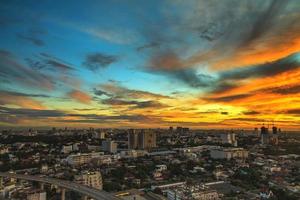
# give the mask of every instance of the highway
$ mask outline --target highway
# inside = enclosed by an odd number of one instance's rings
[[[9,173],[6,173],[0,172],[0,177],[4,177],[20,179],[25,180],[38,182],[55,185],[62,188],[80,193],[81,194],[92,198],[98,200],[120,200],[120,199],[102,190],[100,190],[83,185],[73,182],[59,179],[43,177],[39,176],[25,175]]]

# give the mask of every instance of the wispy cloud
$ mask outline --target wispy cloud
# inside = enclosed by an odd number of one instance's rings
[[[28,86],[33,87],[48,89],[48,90],[53,89],[54,85],[54,82],[53,82],[51,77],[42,73],[36,71],[19,63],[17,58],[11,53],[5,50],[1,50],[0,53],[0,75],[1,79],[13,80],[17,82],[17,83],[24,84]]]
[[[88,94],[79,90],[74,90],[70,91],[67,95],[69,97],[75,100],[76,101],[77,101],[84,104],[90,104],[92,99],[92,97]]]
[[[43,95],[33,94],[27,94],[12,92],[4,91],[0,91],[0,97],[1,95],[0,101],[0,105],[9,105],[18,106],[22,108],[41,109],[45,109],[45,106],[41,103],[43,102],[30,98],[33,97],[47,97]]]

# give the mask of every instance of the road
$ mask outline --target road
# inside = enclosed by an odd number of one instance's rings
[[[120,199],[102,190],[100,190],[83,185],[73,182],[59,179],[43,177],[38,176],[26,175],[7,173],[0,172],[0,177],[4,177],[20,179],[25,180],[38,182],[55,185],[59,187],[64,188],[68,190],[74,191],[86,196],[93,198],[97,200],[120,200]]]

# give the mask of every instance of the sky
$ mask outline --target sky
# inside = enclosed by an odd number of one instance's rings
[[[0,0],[0,127],[50,127],[149,128],[165,128],[171,126],[184,126],[192,128],[225,128],[234,129],[241,128],[252,129],[263,124],[275,124],[283,129],[296,130],[300,127],[300,4],[298,0],[163,0],[140,1],[136,0],[89,0],[83,1],[59,0]]]

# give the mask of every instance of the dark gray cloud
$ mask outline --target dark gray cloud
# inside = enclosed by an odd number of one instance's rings
[[[59,68],[63,70],[73,70],[73,68],[69,66],[68,65],[63,63],[56,60],[47,60],[46,64],[47,63],[49,65],[53,66],[57,68]]]
[[[107,96],[109,97],[113,95],[105,91],[95,88],[94,87],[93,91],[96,96],[104,96],[102,95]]]
[[[203,74],[197,74],[197,72],[193,69],[178,69],[180,70],[176,70],[167,72],[167,75],[170,77],[176,78],[176,79],[181,81],[186,84],[192,87],[198,88],[199,87],[206,87],[210,86],[213,80],[211,76]]]
[[[300,108],[298,109],[299,108],[295,109],[292,109],[288,110],[285,112],[283,112],[287,114],[300,115]]]
[[[293,85],[291,86],[285,86],[279,87],[268,89],[266,89],[266,91],[279,94],[285,95],[296,94],[300,93],[300,85]]]
[[[143,45],[136,48],[137,51],[142,51],[148,49],[155,48],[160,46],[160,43],[155,41],[156,42],[151,42]]]
[[[45,53],[41,53],[33,59],[31,58],[26,58],[25,60],[28,64],[30,66],[34,69],[42,70],[46,69],[53,70],[60,70],[65,72],[74,70],[74,67],[70,64],[65,61],[50,55]]]
[[[221,97],[209,98],[204,98],[205,100],[219,102],[229,102],[237,100],[246,98],[252,95],[250,94],[239,94],[237,95],[225,96]]]
[[[33,26],[24,33],[16,33],[17,38],[19,38],[25,41],[27,41],[33,44],[33,45],[41,47],[41,46],[45,46],[45,42],[41,39],[40,40],[41,36],[45,35],[48,33],[43,29],[41,29],[41,28],[37,26]]]
[[[255,78],[271,76],[277,75],[282,73],[285,72],[300,68],[300,53],[295,53],[285,58],[272,62],[259,65],[252,66],[239,68],[227,71],[224,72],[220,74],[220,79],[223,80],[240,80],[250,78]]]
[[[19,117],[24,117],[33,119],[34,118],[42,118],[55,117],[59,117],[66,116],[66,113],[56,110],[41,110],[31,109],[13,108],[9,108],[1,106],[0,107],[0,113],[3,114],[11,115]]]
[[[30,97],[37,97],[48,98],[52,96],[48,95],[42,94],[24,93],[18,92],[6,91],[0,90],[0,94],[7,94],[15,96]]]
[[[51,77],[45,74],[39,72],[21,64],[20,64],[18,60],[12,53],[5,50],[1,50],[0,53],[0,79],[4,80],[8,80],[12,81],[29,86],[47,89],[52,89],[54,85],[54,83]]]
[[[221,112],[222,115],[228,115],[230,113],[228,112]]]
[[[28,41],[33,44],[37,46],[44,46],[45,44],[46,43],[42,40],[32,35],[26,35],[19,33],[17,33],[16,36],[21,39],[27,41]]]
[[[148,101],[142,101],[130,100],[126,100],[114,98],[112,98],[108,99],[102,100],[102,103],[105,104],[115,106],[130,106],[129,110],[130,109],[136,109],[153,108],[160,108],[167,107],[167,106],[157,101],[150,100]]]
[[[257,111],[256,111],[246,111],[242,113],[245,115],[257,115],[261,113]]]
[[[251,30],[247,36],[244,40],[243,43],[249,43],[254,40],[261,37],[264,34],[272,30],[272,27],[277,25],[278,23],[278,19],[283,12],[285,11],[285,7],[288,5],[288,1],[276,0],[272,0],[262,13],[256,16],[254,16],[255,19],[251,28]]]
[[[87,67],[89,69],[93,71],[97,70],[101,68],[104,68],[112,64],[113,63],[117,62],[119,59],[117,56],[113,55],[109,55],[102,53],[92,53],[87,55],[86,54],[85,62],[84,60],[83,65]]]

